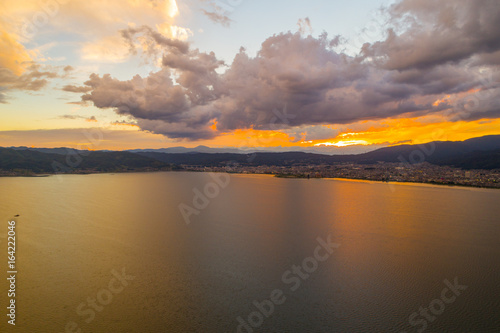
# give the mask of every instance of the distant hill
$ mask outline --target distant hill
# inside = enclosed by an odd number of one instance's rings
[[[470,153],[464,154],[462,156],[443,160],[435,164],[444,165],[448,165],[464,169],[482,169],[487,170],[496,169],[500,168],[500,149],[490,151],[475,151]]]
[[[391,162],[397,162],[406,161],[412,164],[424,161],[435,164],[443,164],[443,162],[459,159],[467,154],[477,151],[492,151],[500,148],[500,135],[492,135],[461,141],[438,141],[420,145],[402,145],[391,147],[383,148],[353,157],[353,160],[359,163],[374,163],[378,161]]]
[[[500,135],[477,138],[459,142],[444,141],[438,141],[420,145],[402,145],[383,148],[363,154],[353,155],[328,155],[299,152],[276,153],[258,152],[251,154],[205,153],[162,153],[154,151],[137,153],[163,162],[177,164],[215,166],[236,163],[243,165],[277,165],[282,166],[296,164],[320,164],[345,163],[374,164],[378,162],[404,163],[413,164],[425,162],[440,165],[455,165],[465,168],[470,168],[474,165],[491,168],[500,168],[500,163],[496,163],[494,158],[485,153],[481,154],[480,152],[490,152],[500,149]],[[474,158],[484,159],[485,163],[477,162],[471,163]]]
[[[90,170],[88,171],[110,172],[131,170],[147,168],[162,168],[169,167],[168,164],[143,156],[127,152],[100,152],[78,151],[72,151],[68,154],[40,152],[35,150],[27,149],[0,148],[0,170],[6,171],[21,170],[28,170],[37,173],[72,172]]]
[[[79,150],[71,148],[60,147],[56,148],[31,148],[22,146],[20,147],[6,147],[8,148],[19,151],[23,151],[27,150],[30,151],[34,151],[42,153],[48,153],[64,155],[67,154],[81,152],[81,150]]]
[[[248,147],[234,148],[212,148],[204,146],[198,146],[193,148],[177,147],[154,149],[140,149],[126,150],[131,152],[138,153],[152,152],[161,153],[205,153],[216,154],[220,153],[239,154],[249,154],[257,152],[263,152],[261,153],[270,152],[278,153],[289,152],[305,152],[314,154],[331,155],[339,155],[346,154],[346,150],[350,152],[347,154],[357,154],[375,150],[387,145],[375,145],[367,146],[357,145],[355,146],[346,147],[326,146],[303,147],[297,146],[284,147],[280,146],[278,147],[252,148]]]
[[[153,152],[137,153],[166,163],[192,165],[199,165],[212,166],[227,165],[233,163],[237,163],[241,165],[276,165],[283,166],[295,164],[326,164],[341,161],[349,161],[348,154],[344,156],[340,155],[335,156],[298,152],[272,153],[265,153],[259,152],[251,154],[205,153],[170,154]]]
[[[241,154],[245,154],[249,152],[254,152],[259,150],[255,150],[246,151],[235,148],[212,148],[204,146],[198,146],[194,148],[177,147],[154,149],[140,149],[128,150],[129,152],[138,153],[154,152],[159,153],[204,153],[217,154],[224,153]]]
[[[281,166],[331,164],[338,163],[374,164],[380,162],[403,163],[415,164],[425,162],[440,165],[447,165],[467,169],[500,169],[500,135],[494,135],[471,139],[462,142],[438,141],[420,145],[402,145],[383,148],[363,154],[353,155],[329,155],[301,152],[288,152],[278,153],[274,152],[236,153],[215,153],[206,147],[202,148],[211,152],[190,152],[173,153],[181,148],[175,148],[159,150],[142,150],[119,152],[98,151],[94,152],[82,151],[66,148],[29,148],[25,147],[7,148],[0,148],[0,170],[24,169],[37,173],[54,173],[54,163],[65,166],[74,164],[70,169],[74,171],[93,170],[104,172],[122,170],[135,170],[143,168],[167,168],[173,165],[226,166],[235,163],[245,166],[272,165]],[[71,162],[78,160],[78,164]]]

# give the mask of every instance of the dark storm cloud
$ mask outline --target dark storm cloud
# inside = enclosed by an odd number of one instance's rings
[[[373,120],[399,116],[413,116],[443,112],[452,119],[469,118],[498,117],[500,89],[499,49],[500,45],[499,10],[494,1],[417,1],[403,0],[388,9],[394,29],[390,31],[386,40],[372,44],[365,44],[360,54],[354,57],[334,51],[340,38],[329,39],[326,33],[316,38],[298,33],[280,33],[265,40],[256,56],[251,57],[242,48],[228,67],[213,54],[190,49],[188,43],[158,37],[151,28],[128,29],[122,33],[132,47],[137,34],[148,35],[153,46],[163,46],[162,69],[144,78],[137,76],[127,81],[120,81],[108,75],[100,76],[93,74],[84,86],[90,91],[81,98],[100,108],[113,108],[120,114],[133,116],[141,129],[165,135],[172,138],[201,139],[211,138],[227,131],[250,128],[272,130],[283,129],[301,135],[295,128],[324,124],[346,124],[362,120]],[[311,137],[323,137],[329,130],[318,130],[316,134],[310,129]],[[217,132],[210,127],[217,121]]]
[[[141,129],[175,138],[189,138],[198,139],[214,137],[215,133],[209,128],[211,120],[216,118],[216,111],[211,104],[218,98],[216,90],[218,77],[215,71],[220,64],[213,55],[192,51],[187,58],[170,55],[164,58],[165,67],[160,71],[143,78],[137,75],[130,81],[121,81],[113,78],[109,75],[99,76],[93,73],[85,85],[91,89],[90,93],[82,96],[82,101],[92,101],[97,108],[114,108],[118,114],[134,116]],[[174,69],[177,73],[176,84],[174,84],[171,73]]]
[[[492,65],[499,66],[500,64],[500,51],[497,51],[492,53],[484,54],[477,55],[472,58],[471,65],[476,66],[485,66]]]
[[[500,50],[500,6],[497,0],[403,0],[391,6],[388,10],[393,28],[389,29],[387,39],[373,44],[366,44],[363,48],[364,54],[375,59],[388,69],[403,70],[413,68],[428,68],[450,62],[458,63],[476,54],[488,54]],[[402,33],[395,32],[404,28]]]
[[[387,79],[397,85],[410,85],[418,89],[418,94],[422,94],[426,95],[433,94],[450,94],[463,92],[467,91],[480,84],[481,75],[476,69],[472,69],[446,64],[430,69],[411,69],[403,71],[391,71]]]
[[[275,116],[272,111],[283,109],[285,104],[294,117],[289,119],[285,124],[281,121],[277,121],[273,124],[280,127],[333,122],[352,118],[353,113],[362,112],[354,97],[358,94],[352,84],[358,80],[366,80],[368,75],[365,66],[356,59],[335,53],[329,46],[330,40],[325,36],[317,39],[312,37],[303,38],[300,34],[285,33],[273,36],[265,41],[256,57],[251,58],[242,50],[235,58],[230,68],[221,78],[223,95],[215,104],[221,112],[219,123],[223,129],[232,129],[253,127],[259,129],[271,129],[272,121]]]

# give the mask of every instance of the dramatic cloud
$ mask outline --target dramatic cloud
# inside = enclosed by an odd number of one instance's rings
[[[210,122],[215,116],[211,102],[217,98],[214,91],[217,84],[218,76],[215,71],[221,64],[214,55],[192,51],[187,55],[173,53],[163,58],[165,68],[145,78],[137,76],[128,81],[121,81],[114,79],[109,75],[100,76],[93,74],[85,84],[93,90],[83,97],[83,101],[92,101],[98,108],[114,108],[119,114],[132,116],[137,119],[139,125],[142,129],[166,135],[173,138],[209,138],[216,135],[210,128]],[[176,80],[179,84],[174,84],[171,74],[172,70],[177,73]]]
[[[500,7],[497,0],[442,0],[438,2],[431,0],[403,0],[391,6],[388,11],[392,19],[393,28],[389,29],[387,40],[365,45],[363,51],[367,57],[372,57],[386,68],[402,70],[413,68],[428,68],[450,62],[456,63],[476,55],[487,55],[496,51],[500,50]],[[397,30],[403,31],[398,35]]]
[[[330,39],[325,32],[317,38],[300,33],[310,29],[309,19],[299,21],[300,31],[277,34],[264,41],[258,54],[251,58],[242,47],[228,68],[213,54],[192,50],[186,42],[168,38],[145,26],[123,30],[121,35],[127,40],[132,53],[141,37],[142,49],[156,56],[160,47],[163,53],[161,70],[146,77],[135,76],[132,80],[122,81],[107,75],[101,76],[93,74],[85,84],[90,91],[81,98],[99,108],[114,108],[118,114],[133,116],[141,129],[165,135],[171,138],[202,139],[211,138],[237,129],[282,130],[293,135],[296,140],[323,138],[339,132],[329,127],[313,127],[319,125],[348,124],[360,121],[435,114],[452,121],[500,117],[500,70],[499,66],[500,32],[498,28],[500,8],[494,1],[425,1],[403,0],[387,9],[393,27],[384,41],[364,45],[359,55],[354,57],[334,51],[340,38]]]
[[[28,41],[37,46],[36,37],[48,31],[63,31],[68,34],[77,34],[85,40],[82,44],[82,58],[100,61],[125,59],[129,54],[129,46],[123,38],[116,31],[132,24],[157,23],[159,28],[169,37],[174,37],[186,32],[182,28],[171,25],[173,18],[179,13],[175,0],[150,0],[146,1],[128,0],[112,0],[104,1],[96,0],[76,1],[49,0],[51,1],[24,0],[22,1],[2,1],[1,5],[2,19],[0,23],[0,86],[1,92],[0,103],[6,103],[8,90],[24,90],[37,91],[48,85],[51,78],[58,77],[55,72],[41,71],[41,65],[35,65],[48,60],[42,54],[44,46],[29,50],[25,46]],[[73,66],[64,66],[62,75],[73,72]],[[114,39],[116,45],[110,45]]]
[[[147,56],[161,55],[161,50],[170,48],[186,53],[189,47],[185,40],[192,34],[190,30],[174,25],[175,17],[180,13],[175,0],[148,0],[144,1],[130,0],[74,0],[70,1],[54,0],[47,1],[31,0],[22,1],[2,1],[0,5],[2,17],[0,25],[0,103],[8,103],[9,91],[16,90],[38,91],[47,86],[54,77],[64,78],[73,73],[74,67],[67,65],[56,69],[41,65],[47,61],[60,61],[66,58],[54,59],[45,55],[47,49],[58,45],[58,33],[74,36],[80,52],[76,52],[82,59],[96,63],[123,62],[139,51]],[[70,92],[87,93],[90,88],[67,85],[62,90]],[[38,44],[38,36],[53,35],[54,41],[42,45]],[[24,45],[33,45],[34,49],[27,49]],[[145,23],[155,27],[144,26]],[[152,59],[153,63],[159,59]]]
[[[36,41],[37,36],[50,32],[58,31],[77,36],[76,40],[81,41],[79,46],[82,59],[98,62],[124,62],[129,55],[126,41],[116,32],[129,26],[134,27],[146,24],[156,27],[159,33],[168,38],[177,39],[184,39],[190,35],[190,30],[174,25],[175,17],[180,13],[175,0],[103,0],[48,0],[44,1],[34,0],[25,0],[21,1],[2,1],[0,5],[2,16],[0,24],[0,46],[2,50],[0,57],[0,67],[10,68],[17,75],[22,74],[22,69],[17,67],[20,62],[35,60],[39,50],[26,50],[24,46],[27,41]]]

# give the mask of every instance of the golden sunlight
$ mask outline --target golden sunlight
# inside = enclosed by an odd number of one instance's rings
[[[177,0],[170,0],[172,1],[167,1],[166,6],[168,8],[166,8],[168,16],[172,18],[178,15],[179,13],[178,7],[176,1]]]
[[[341,141],[333,142],[325,142],[314,144],[314,146],[329,146],[344,147],[354,145],[369,145],[369,143],[367,141],[363,140],[339,140]]]

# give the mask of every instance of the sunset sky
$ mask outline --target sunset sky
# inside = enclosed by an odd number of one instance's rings
[[[418,0],[386,1],[364,0],[340,1],[312,0],[265,1],[259,0],[5,0],[0,3],[0,146],[61,147],[104,149],[122,149],[207,146],[212,147],[275,147],[332,148],[342,152],[354,152],[403,143],[422,143],[438,140],[461,140],[500,132],[500,6],[497,0]],[[89,139],[89,134],[100,137],[98,141]]]

